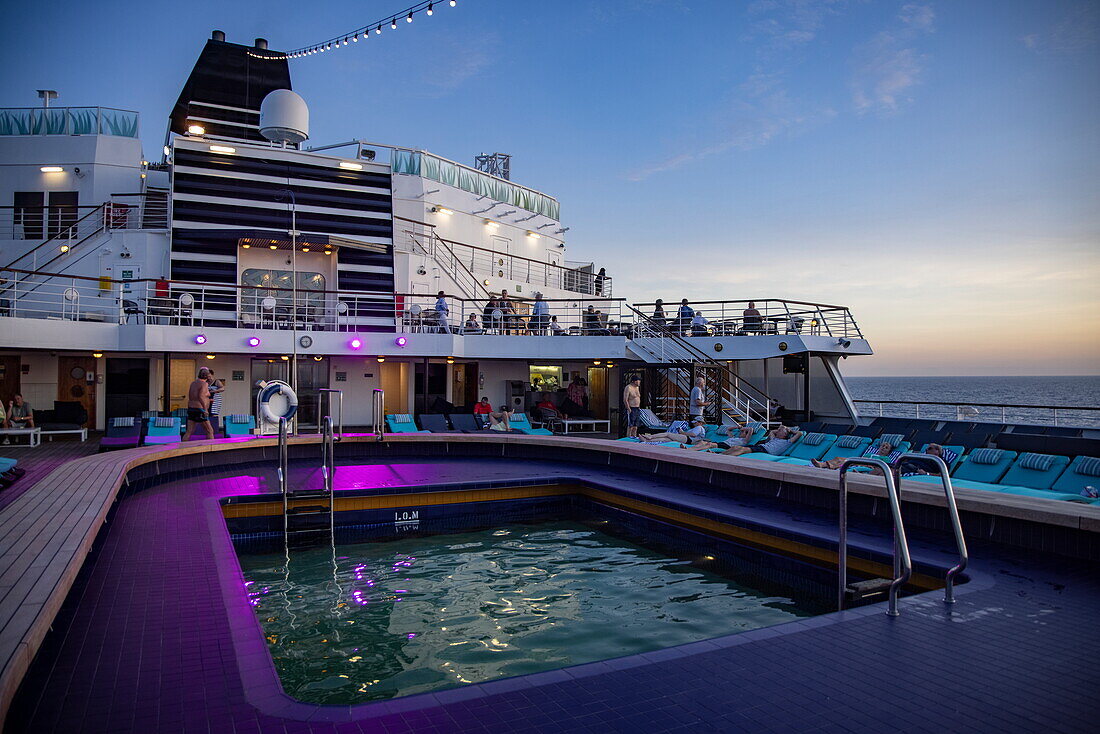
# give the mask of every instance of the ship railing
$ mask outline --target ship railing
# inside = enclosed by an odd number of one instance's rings
[[[75,206],[51,205],[0,206],[0,240],[43,241],[58,238],[72,240],[76,233],[72,229],[78,222],[95,221],[110,230],[126,230],[141,229],[164,230],[168,225],[168,197],[166,191],[143,193],[113,193],[109,201],[96,205]],[[42,268],[49,258],[39,260],[38,264],[24,263],[21,267]]]
[[[551,288],[580,294],[607,298],[613,296],[613,279],[609,276],[600,276],[594,266],[572,268],[556,263],[543,261],[503,251],[480,247],[440,237],[436,232],[435,225],[395,216],[407,224],[398,240],[398,246],[408,251],[430,255],[440,262],[440,266],[471,296],[478,293],[465,287],[472,277],[475,288],[483,283],[484,278],[502,278],[534,288]],[[533,231],[524,238],[530,243],[535,242],[537,233]]]
[[[498,305],[490,307],[488,298],[469,299],[445,295],[440,305],[438,295],[418,294],[396,294],[394,317],[399,333],[445,333],[461,335],[526,336],[609,336],[629,337],[634,323],[623,299],[586,297],[561,299],[542,299],[547,313],[536,314],[536,301],[532,297],[509,294],[509,306],[503,308]],[[493,292],[490,298],[501,295]]]
[[[822,336],[847,339],[864,338],[848,307],[783,299],[760,298],[739,300],[693,301],[688,303],[696,314],[701,313],[706,320],[708,334],[716,336],[792,335]],[[690,320],[679,319],[680,298],[663,301],[664,322],[669,328],[682,334],[690,334],[692,330]],[[632,303],[633,308],[653,317],[657,306],[656,302]],[[751,302],[760,316],[745,314]]]
[[[7,136],[32,135],[104,135],[139,138],[139,112],[105,107],[28,107],[23,108],[0,108],[0,135]]]
[[[945,421],[998,422],[1004,424],[1034,424],[1039,427],[1047,425],[1100,428],[1100,407],[1082,406],[956,402],[856,399],[852,401],[868,409],[860,411],[862,415],[939,420]]]
[[[119,323],[122,294],[121,284],[107,279],[101,280],[75,276],[52,275],[45,281],[27,276],[41,276],[36,272],[0,268],[0,317]]]

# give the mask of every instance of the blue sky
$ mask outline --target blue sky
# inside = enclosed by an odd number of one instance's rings
[[[849,305],[879,354],[844,364],[849,374],[1100,374],[1100,213],[1100,5],[1086,0],[890,2],[883,0],[604,0],[461,0],[458,5],[344,49],[292,62],[293,84],[312,106],[312,138],[318,143],[360,138],[424,148],[463,162],[493,149],[513,154],[513,179],[559,197],[573,256],[595,259],[614,276],[616,293],[635,299],[783,297]],[[292,48],[343,33],[405,7],[401,2],[266,3],[262,18],[247,4],[194,1],[182,8],[138,2],[64,3],[23,8],[1,27],[0,105],[36,105],[35,88],[58,88],[63,104],[100,104],[141,110],[147,152],[158,151],[168,111],[211,28],[224,29],[232,42],[266,36],[275,50]]]

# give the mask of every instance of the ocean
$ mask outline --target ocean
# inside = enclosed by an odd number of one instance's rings
[[[845,377],[846,384],[856,400],[893,400],[959,403],[986,403],[1047,406],[1100,407],[1100,376],[1032,376],[1028,377]],[[1053,410],[1017,408],[1004,410],[1004,421],[1053,425]],[[1058,425],[1100,427],[1100,411],[1058,410]],[[1002,422],[1002,409],[977,407],[974,413],[960,416],[965,419],[987,422]],[[920,417],[956,419],[956,409],[945,406],[920,405]],[[904,405],[882,405],[883,415],[916,416],[915,407]],[[858,404],[863,415],[879,415],[879,404]]]

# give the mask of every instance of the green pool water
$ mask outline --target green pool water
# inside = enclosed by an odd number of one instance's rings
[[[490,530],[337,546],[292,551],[288,572],[284,554],[241,556],[250,599],[262,625],[285,691],[303,702],[349,704],[425,692],[638,653],[783,622],[809,615],[791,599],[767,594],[707,571],[686,560],[669,557],[574,521],[509,526]]]

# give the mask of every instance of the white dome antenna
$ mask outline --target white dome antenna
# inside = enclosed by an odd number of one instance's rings
[[[259,127],[262,136],[275,143],[298,144],[308,139],[309,119],[309,111],[304,99],[296,93],[287,89],[278,89],[267,94],[261,103]]]

